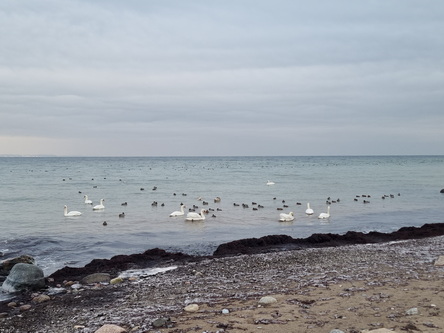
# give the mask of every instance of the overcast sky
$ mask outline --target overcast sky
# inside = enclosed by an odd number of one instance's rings
[[[263,155],[357,155],[444,154],[444,1],[376,0],[363,1],[235,0],[169,1],[129,0],[121,1],[1,0],[0,5],[0,154],[100,156]]]

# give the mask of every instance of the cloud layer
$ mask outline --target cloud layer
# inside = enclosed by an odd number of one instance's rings
[[[436,1],[374,1],[363,3],[337,0],[308,3],[301,1],[124,1],[5,1],[0,4],[0,103],[0,154],[41,154],[101,156],[170,155],[356,155],[379,154],[444,154],[444,138],[442,134],[444,95],[444,41],[440,33],[444,30],[444,5]]]

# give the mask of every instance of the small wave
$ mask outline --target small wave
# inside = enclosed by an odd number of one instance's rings
[[[158,268],[154,268],[135,270],[129,270],[122,272],[119,276],[119,277],[124,278],[134,277],[147,276],[155,275],[159,273],[161,273],[172,270],[177,269],[177,266],[169,266],[171,267]]]

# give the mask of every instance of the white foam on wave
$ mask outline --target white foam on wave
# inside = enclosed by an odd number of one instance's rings
[[[122,272],[119,276],[119,277],[124,278],[135,277],[146,276],[157,275],[155,274],[161,273],[172,270],[177,269],[177,266],[171,266],[169,267],[156,268],[152,268],[133,270],[129,270]]]

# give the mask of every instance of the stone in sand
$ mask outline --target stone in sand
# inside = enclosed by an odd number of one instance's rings
[[[398,333],[395,331],[384,328],[379,328],[381,329],[370,330],[372,331],[366,330],[364,330],[360,333]]]
[[[266,297],[262,297],[259,301],[259,305],[266,306],[270,305],[277,302],[276,298],[275,298],[271,296],[264,296]]]
[[[122,333],[127,332],[127,330],[119,326],[112,324],[105,324],[97,330],[96,329],[95,333]]]
[[[444,256],[439,256],[437,260],[435,261],[434,265],[437,266],[444,266]]]
[[[197,312],[199,310],[199,306],[196,304],[191,304],[187,306],[184,309],[184,311],[189,312]]]
[[[35,303],[42,303],[50,300],[50,296],[44,294],[40,294],[42,295],[39,295],[33,298],[32,301]]]

